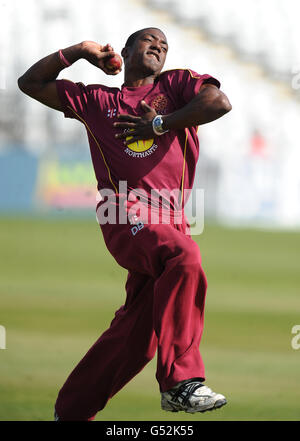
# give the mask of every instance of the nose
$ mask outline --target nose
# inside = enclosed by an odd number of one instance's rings
[[[159,54],[161,51],[161,47],[158,41],[153,41],[151,45],[151,49],[153,50],[157,50]]]

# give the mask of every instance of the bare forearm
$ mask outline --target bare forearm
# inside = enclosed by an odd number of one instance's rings
[[[40,60],[32,66],[19,78],[18,83],[21,90],[34,87],[43,84],[47,83],[56,79],[61,71],[65,67],[61,61],[58,52],[56,52],[47,56]],[[82,44],[80,43],[69,47],[63,50],[64,55],[70,63],[73,63],[82,57]]]
[[[59,111],[63,111],[61,101],[58,95],[56,79],[61,71],[66,67],[65,62],[61,60],[59,52],[56,52],[40,60],[27,70],[18,80],[18,85],[22,92],[34,99],[49,107]],[[95,42],[89,41],[84,41],[75,45],[62,49],[62,56],[71,64],[82,58],[98,68],[102,69],[106,73],[110,75],[117,75],[121,70],[121,68],[111,71],[106,64],[107,59],[114,56],[115,54],[110,44],[103,46]]]
[[[198,95],[182,108],[168,115],[162,116],[163,122],[162,126],[163,130],[178,130],[200,125],[216,120],[231,110],[231,105],[226,95],[215,86],[210,84],[206,84],[202,86]],[[126,130],[120,133],[116,133],[115,137],[122,140],[126,144],[132,143],[142,139],[150,139],[154,134],[152,122],[154,117],[157,115],[156,111],[143,101],[140,102],[145,113],[143,117],[139,117],[131,115],[125,114],[118,115],[118,122],[114,122],[114,127],[121,129],[131,129],[131,137],[126,140],[128,134]]]
[[[163,128],[167,130],[170,129],[183,129],[187,127],[197,126],[211,122],[219,118],[231,110],[231,105],[225,94],[216,87],[212,86],[208,86],[200,90],[199,94],[194,98],[184,107],[170,114],[163,117]]]

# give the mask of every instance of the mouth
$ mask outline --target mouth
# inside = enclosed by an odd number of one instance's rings
[[[149,51],[145,53],[148,55],[154,56],[159,62],[160,60],[160,58],[158,54],[152,51]]]

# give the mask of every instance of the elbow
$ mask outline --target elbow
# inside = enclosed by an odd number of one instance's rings
[[[30,95],[30,87],[27,81],[25,80],[24,79],[22,75],[19,79],[18,77],[17,83],[20,90],[27,95]]]
[[[18,77],[17,83],[19,88],[22,92],[25,92],[26,89],[25,82],[23,79],[22,75],[19,79]]]
[[[218,105],[220,113],[221,113],[224,115],[231,111],[232,110],[232,106],[227,97],[223,94],[219,97],[218,101]]]
[[[224,107],[225,113],[227,113],[231,111],[232,110],[232,106],[230,102],[229,101],[228,99],[227,102],[225,106]]]

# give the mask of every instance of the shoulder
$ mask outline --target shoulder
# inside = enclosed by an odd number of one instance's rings
[[[94,94],[106,92],[107,93],[113,94],[117,93],[120,89],[107,86],[100,84],[89,84],[87,85],[82,82],[74,82],[70,80],[66,79],[62,79],[60,80],[56,80],[58,84],[61,84],[67,88],[76,88],[88,94]]]
[[[164,71],[159,75],[159,79],[163,80],[166,79],[172,79],[176,78],[177,79],[185,77],[200,78],[203,76],[199,74],[191,69],[185,68],[179,68],[177,69],[173,69]]]
[[[100,93],[115,94],[119,92],[119,89],[115,87],[110,87],[105,85],[99,84],[87,84],[89,85],[85,86],[87,91],[91,93]]]
[[[200,85],[205,83],[209,83],[214,85],[220,88],[220,81],[208,74],[200,74],[192,69],[186,68],[178,69],[174,69],[165,71],[161,73],[158,80],[170,84],[171,86],[180,85],[183,87],[183,85]]]

